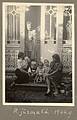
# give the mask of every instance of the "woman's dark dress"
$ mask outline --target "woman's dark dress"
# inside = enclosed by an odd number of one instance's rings
[[[28,68],[30,67],[28,67],[24,69],[17,69],[16,68],[15,73],[17,77],[17,80],[16,78],[15,83],[21,84],[24,83],[28,83],[29,81]]]
[[[50,74],[48,77],[48,78],[50,81],[50,83],[54,82],[55,84],[59,84],[61,82],[62,74],[63,66],[61,62],[51,62],[50,65],[49,75]],[[54,74],[51,75],[51,73],[53,73],[54,72],[55,73]],[[54,71],[57,71],[55,72]]]

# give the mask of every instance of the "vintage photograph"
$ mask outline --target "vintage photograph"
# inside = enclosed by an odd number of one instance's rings
[[[3,86],[3,105],[27,105],[60,106],[74,106],[75,101],[74,100],[74,94],[75,88],[74,86],[75,78],[74,74],[75,70],[75,60],[74,52],[75,48],[74,27],[74,4],[66,4],[42,3],[44,4],[38,3],[17,3],[3,2],[2,13],[2,32],[3,40],[2,38],[3,44],[3,82],[2,80]]]

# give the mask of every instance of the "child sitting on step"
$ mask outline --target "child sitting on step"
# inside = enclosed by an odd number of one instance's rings
[[[34,82],[34,80],[36,76],[36,74],[37,64],[35,60],[32,60],[31,63],[29,71],[28,71],[30,76],[29,76],[30,78],[30,82]]]
[[[44,68],[43,66],[44,70],[44,78],[45,82],[47,78],[45,75],[46,74],[48,74],[50,68],[49,63],[49,62],[46,58],[44,61]]]
[[[44,72],[43,63],[40,61],[36,71],[36,72],[35,82],[39,83],[37,82],[42,82],[43,80],[43,76]]]

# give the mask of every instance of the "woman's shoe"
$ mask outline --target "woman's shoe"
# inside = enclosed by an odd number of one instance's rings
[[[45,96],[50,96],[51,94],[51,92],[47,92],[49,93],[45,93]]]

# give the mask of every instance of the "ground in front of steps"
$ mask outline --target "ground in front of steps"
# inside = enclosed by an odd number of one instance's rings
[[[58,94],[57,96],[53,96],[52,94],[49,96],[45,96],[45,95],[47,88],[46,86],[41,87],[43,86],[41,85],[20,85],[16,86],[13,88],[6,90],[5,95],[6,101],[5,99],[6,103],[72,103],[72,98],[71,94],[68,94],[67,96],[64,94]]]

